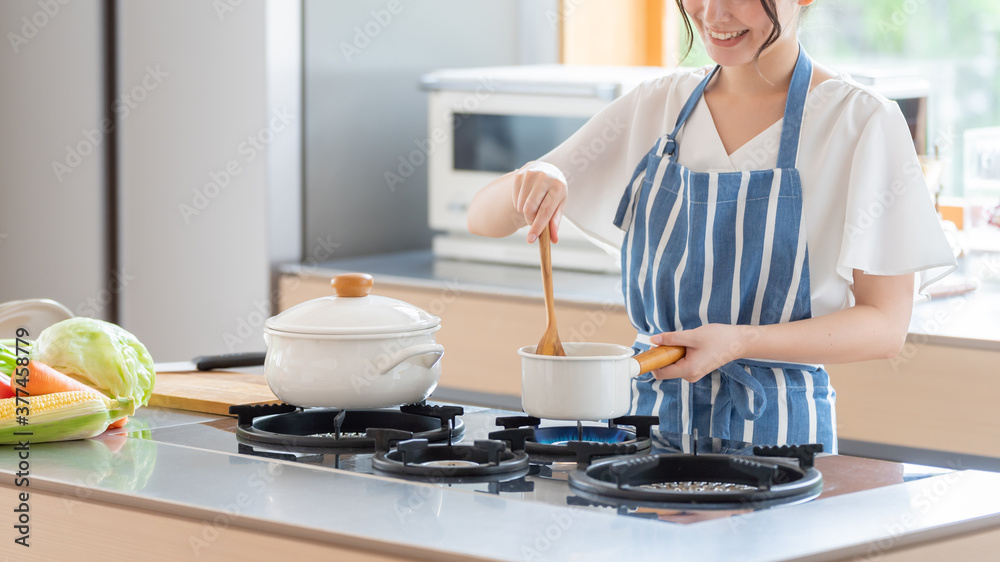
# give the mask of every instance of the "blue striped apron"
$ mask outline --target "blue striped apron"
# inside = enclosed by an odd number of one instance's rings
[[[691,329],[710,323],[765,325],[811,318],[808,250],[802,216],[802,191],[796,163],[801,122],[813,66],[801,48],[787,96],[776,169],[718,173],[691,171],[675,161],[680,147],[677,137],[718,67],[701,82],[681,109],[674,131],[658,140],[639,164],[623,195],[614,221],[626,234],[621,252],[624,294],[628,315],[639,333],[635,346],[637,351],[648,349],[650,334]],[[836,452],[835,395],[826,372],[821,366],[741,359],[726,364],[693,384],[680,379],[657,381],[648,373],[633,380],[632,413],[660,416],[660,431],[690,434],[697,428],[699,435],[764,444],[823,443],[827,452]]]

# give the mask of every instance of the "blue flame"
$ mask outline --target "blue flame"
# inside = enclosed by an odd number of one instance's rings
[[[536,427],[534,434],[534,440],[540,444],[560,444],[570,441],[579,441],[580,437],[577,426]],[[634,439],[634,435],[620,428],[612,428],[600,426],[583,426],[582,441],[605,443],[618,443]]]

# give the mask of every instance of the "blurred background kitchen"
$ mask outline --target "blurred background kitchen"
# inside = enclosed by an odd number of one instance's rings
[[[685,40],[670,0],[303,0],[4,0],[0,5],[0,190],[0,302],[37,297],[56,299],[76,314],[115,321],[141,338],[158,361],[186,359],[199,354],[263,350],[263,320],[288,304],[323,294],[331,271],[367,267],[398,281],[412,268],[413,287],[434,288],[429,300],[404,290],[399,294],[471,334],[470,322],[523,332],[515,317],[464,300],[442,312],[459,295],[540,296],[535,250],[519,240],[473,240],[464,233],[464,204],[491,176],[548,151],[599,107],[664,67],[708,64],[699,44],[680,62]],[[929,303],[917,305],[910,337],[926,379],[909,379],[932,389],[941,364],[967,370],[978,384],[994,384],[1000,348],[1000,229],[995,207],[1000,203],[1000,5],[993,0],[817,1],[805,18],[800,39],[812,56],[883,92],[904,108],[929,186],[963,266]],[[585,302],[572,287],[607,287],[589,303],[612,317],[620,305],[613,259],[571,236],[553,252],[563,270],[555,285],[571,305]],[[507,386],[464,384],[456,369],[466,369],[458,346],[449,345],[442,385],[516,397],[516,356]],[[837,392],[851,394],[850,376],[858,376],[857,409],[876,408],[887,420],[896,415],[882,403],[865,401],[877,388],[866,366],[845,369]],[[532,301],[531,327],[542,327],[542,307]],[[921,439],[900,434],[882,440],[913,445]],[[988,419],[983,435],[1000,432],[1000,420]],[[879,363],[880,372],[913,368]],[[473,262],[490,262],[486,269],[462,268]],[[630,339],[597,331],[606,341]]]

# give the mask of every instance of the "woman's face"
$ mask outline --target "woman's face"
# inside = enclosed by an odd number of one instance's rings
[[[708,54],[713,61],[723,66],[736,66],[751,63],[757,51],[769,36],[773,26],[762,5],[760,0],[683,0],[683,5],[693,26],[701,36]],[[799,0],[776,0],[777,16],[782,25],[782,36],[761,55],[796,40],[793,25],[798,12]]]

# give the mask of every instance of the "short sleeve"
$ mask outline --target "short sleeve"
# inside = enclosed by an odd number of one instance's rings
[[[630,151],[635,115],[643,86],[641,85],[606,106],[560,145],[538,160],[556,165],[567,176],[568,198],[563,215],[590,240],[607,251],[618,253],[622,240],[622,233],[613,223],[620,199],[628,184],[631,172],[635,165]]]
[[[916,273],[918,288],[921,293],[932,283],[946,276],[957,268],[955,256],[945,236],[924,179],[904,117],[895,102],[885,102],[868,120],[859,138],[850,167],[845,228],[836,272],[851,284],[855,268],[872,275],[897,275]]]

